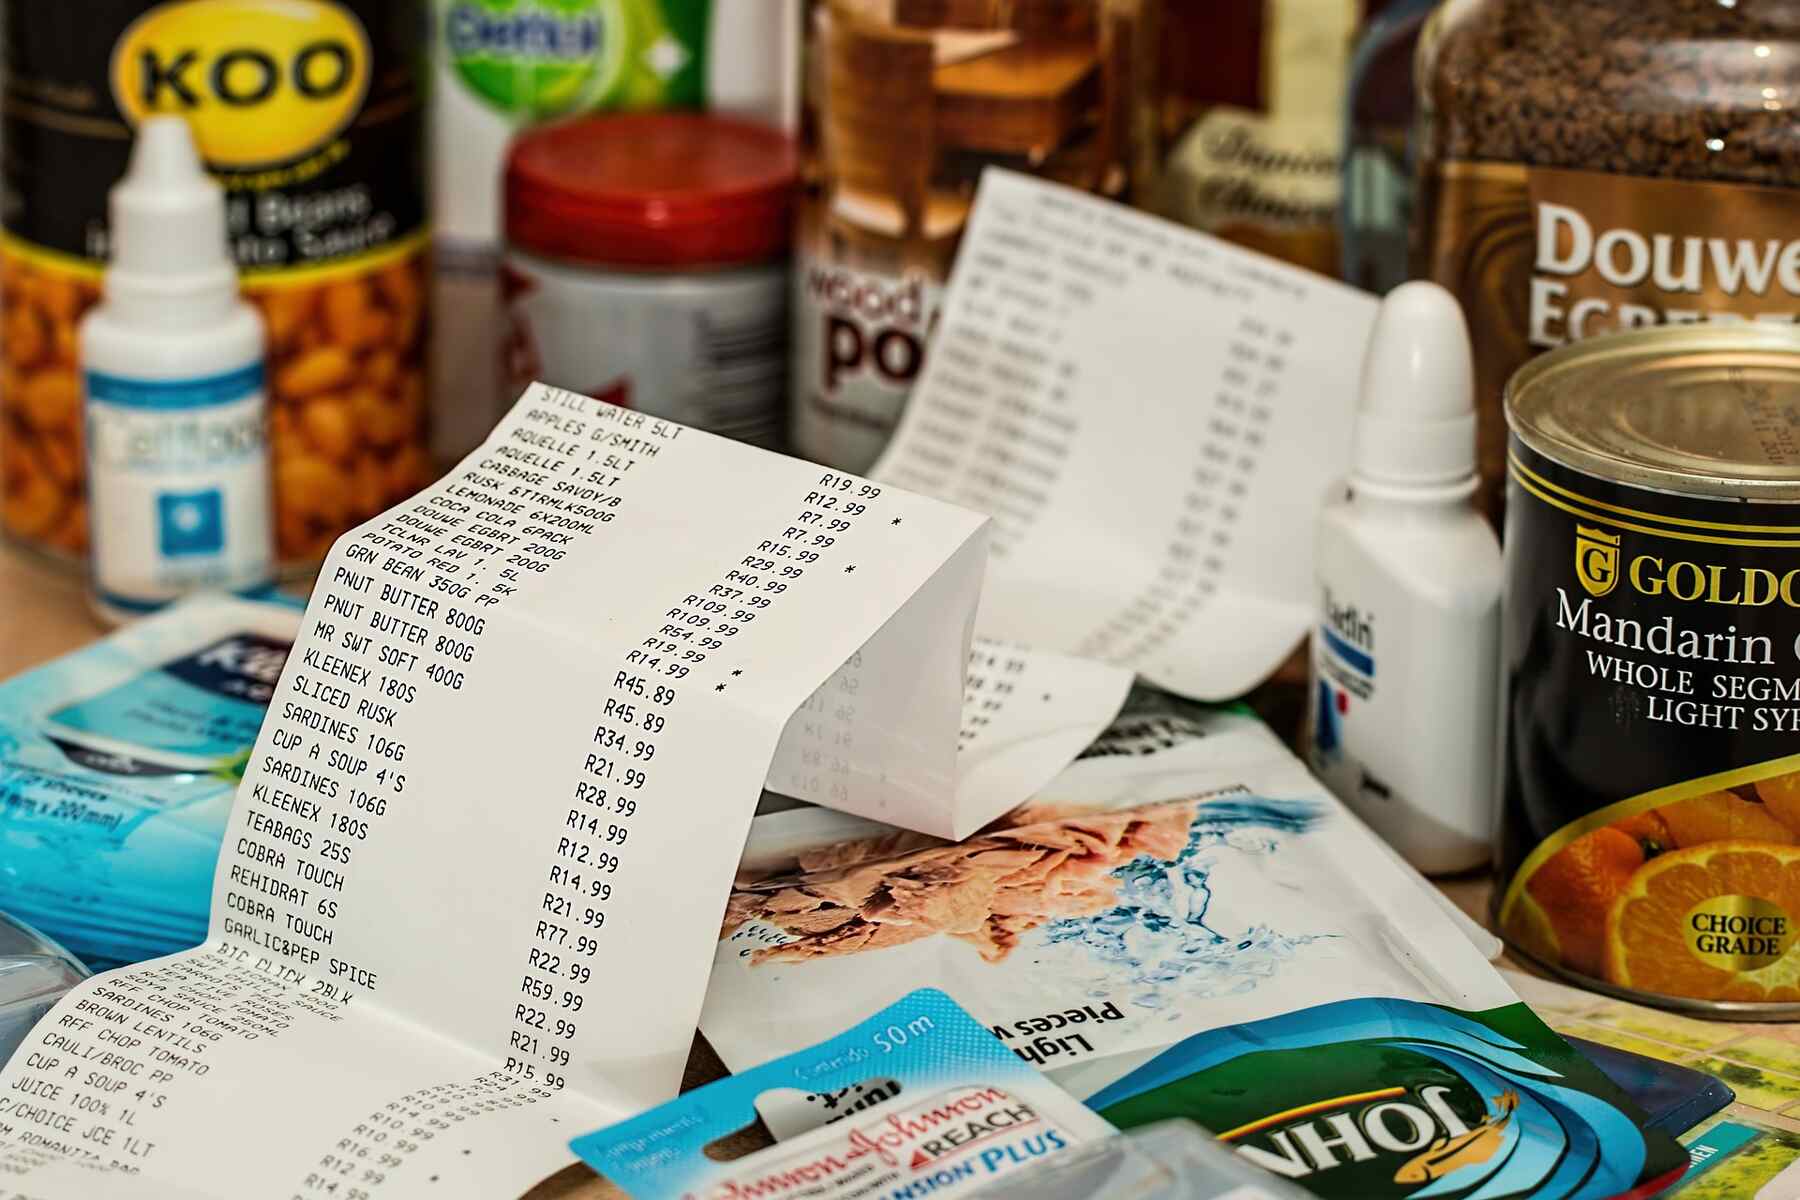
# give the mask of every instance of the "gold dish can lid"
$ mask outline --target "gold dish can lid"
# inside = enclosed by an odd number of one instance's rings
[[[1576,342],[1533,359],[1515,373],[1506,387],[1505,408],[1510,429],[1530,448],[1566,466],[1597,477],[1682,495],[1771,502],[1800,500],[1800,328],[1745,324],[1652,328]]]

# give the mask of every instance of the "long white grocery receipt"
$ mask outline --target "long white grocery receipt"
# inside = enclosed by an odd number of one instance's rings
[[[1350,287],[1112,202],[1014,172],[985,172],[929,357],[892,445],[871,473],[881,480],[989,513],[995,518],[993,558],[978,629],[993,637],[1130,667],[1160,686],[1206,700],[1246,692],[1280,664],[1307,628],[1314,610],[1312,538],[1320,503],[1348,468],[1356,381],[1377,301]]]
[[[98,1159],[209,1195],[347,1200],[514,1195],[569,1159],[568,1138],[672,1095],[689,1052],[724,903],[759,791],[790,716],[857,651],[887,674],[864,681],[910,698],[890,727],[858,730],[844,753],[897,754],[883,739],[929,749],[953,776],[969,636],[985,551],[984,519],[961,509],[536,385],[485,445],[441,483],[342,538],[326,561],[240,789],[215,883],[210,939],[198,949],[88,980],[42,1021],[0,1077],[0,1142]],[[58,1200],[78,1192],[26,1171],[17,1187]]]

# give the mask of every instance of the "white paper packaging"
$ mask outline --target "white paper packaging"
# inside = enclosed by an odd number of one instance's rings
[[[1417,875],[1397,864],[1254,717],[1141,696],[1109,733],[1024,808],[976,838],[952,845],[814,809],[775,814],[755,821],[724,926],[701,1027],[727,1064],[737,1070],[785,1052],[914,986],[938,986],[1018,1052],[1084,1096],[1188,1034],[1353,996],[1398,996],[1479,1009],[1510,1002],[1504,985]]]

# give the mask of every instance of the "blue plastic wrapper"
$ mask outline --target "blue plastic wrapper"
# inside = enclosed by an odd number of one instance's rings
[[[200,596],[172,607],[96,643],[0,684],[0,907],[52,937],[96,969],[133,962],[197,945],[206,934],[213,876],[231,800],[299,623],[299,608],[285,601]]]
[[[1113,1132],[1107,1124],[1024,1062],[941,991],[921,988],[827,1041],[695,1090],[616,1125],[576,1138],[570,1145],[587,1163],[637,1200],[689,1197],[695,1200],[788,1196],[810,1200],[891,1200],[896,1197],[968,1195],[991,1181]],[[761,1126],[778,1143],[742,1157],[726,1157],[737,1138]]]

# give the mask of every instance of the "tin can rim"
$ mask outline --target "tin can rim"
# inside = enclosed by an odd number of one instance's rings
[[[1788,413],[1800,413],[1800,329],[1742,325],[1719,327],[1661,327],[1614,334],[1564,345],[1530,360],[1511,377],[1504,391],[1504,409],[1509,429],[1531,449],[1566,466],[1597,477],[1681,495],[1759,502],[1800,501],[1800,452],[1790,459],[1760,443],[1746,409],[1742,420],[1717,423],[1706,431],[1703,445],[1676,446],[1669,435],[1702,402],[1695,387],[1684,397],[1665,386],[1662,401],[1647,398],[1659,370],[1666,385],[1682,369],[1691,383],[1709,382],[1713,390],[1748,386],[1731,372],[1754,371],[1762,380],[1779,380]]]

